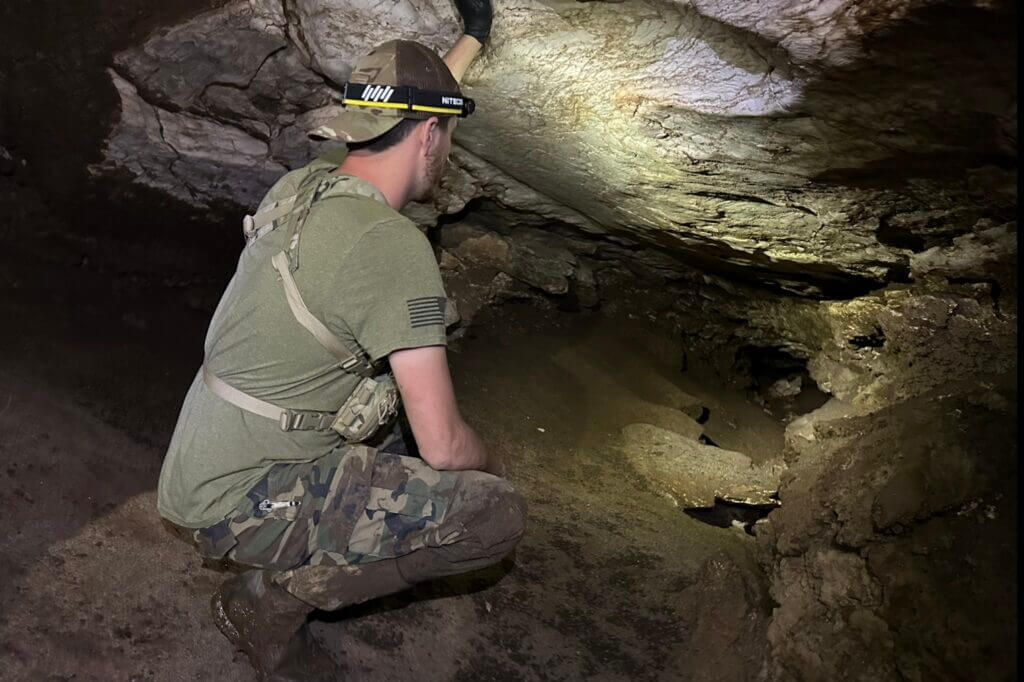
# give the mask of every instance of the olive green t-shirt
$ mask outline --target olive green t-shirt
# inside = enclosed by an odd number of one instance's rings
[[[382,194],[368,182],[345,175],[311,209],[302,229],[295,280],[308,309],[354,352],[361,348],[372,361],[384,363],[392,350],[446,344],[443,316],[447,302],[439,270],[430,243],[413,223],[388,206]],[[340,369],[335,358],[293,317],[271,258],[283,249],[288,229],[276,229],[244,247],[236,272],[213,315],[205,343],[205,364],[215,375],[237,389],[283,408],[337,411],[361,379]],[[188,391],[159,477],[158,508],[161,515],[181,526],[196,528],[214,525],[232,511],[247,492],[275,463],[311,461],[324,455],[342,443],[334,431],[281,431],[276,421],[244,411],[210,392],[199,372]],[[260,208],[294,194],[300,181],[316,168],[325,168],[321,161],[281,177],[262,203]]]

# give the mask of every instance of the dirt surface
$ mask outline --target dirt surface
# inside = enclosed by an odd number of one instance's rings
[[[435,583],[336,614],[326,614],[314,629],[356,680],[745,679],[759,667],[767,602],[753,557],[754,539],[740,532],[699,523],[653,490],[622,456],[622,428],[642,422],[677,431],[680,409],[697,403],[710,409],[705,428],[718,443],[762,461],[780,454],[783,427],[742,395],[725,392],[694,367],[680,371],[679,349],[646,324],[511,305],[484,316],[451,353],[457,389],[467,419],[506,457],[509,476],[530,502],[528,533],[514,556],[493,570]],[[205,325],[228,270],[211,273],[230,255],[172,241],[151,244],[147,274],[118,265],[104,241],[69,239],[44,204],[26,201],[28,189],[6,186],[2,204],[38,226],[37,239],[23,239],[3,254],[0,347],[0,565],[0,678],[16,680],[251,679],[253,671],[211,624],[207,598],[226,575],[200,559],[163,527],[154,509],[158,467],[185,389],[199,362]],[[193,273],[174,272],[173,262],[194,264]],[[718,655],[696,657],[694,647]]]

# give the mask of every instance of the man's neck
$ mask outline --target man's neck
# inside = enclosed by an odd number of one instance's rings
[[[394,154],[383,152],[378,154],[366,155],[355,153],[348,155],[335,172],[350,175],[369,182],[383,194],[389,206],[398,211],[402,209],[409,200],[409,183],[405,173],[399,171],[405,164]]]

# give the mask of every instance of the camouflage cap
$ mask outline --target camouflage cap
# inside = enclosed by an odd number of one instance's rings
[[[377,46],[369,54],[357,61],[349,78],[351,83],[399,86],[414,86],[421,89],[458,93],[459,89],[458,83],[443,60],[429,48],[419,43],[405,40],[393,40]],[[352,143],[369,141],[386,133],[404,118],[425,120],[434,114],[399,109],[349,106],[337,116],[309,133],[311,137],[339,140]]]

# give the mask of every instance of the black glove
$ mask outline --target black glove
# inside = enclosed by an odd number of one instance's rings
[[[464,34],[472,36],[483,44],[489,36],[492,20],[492,11],[491,0],[454,0],[457,9],[463,20],[464,26]]]

